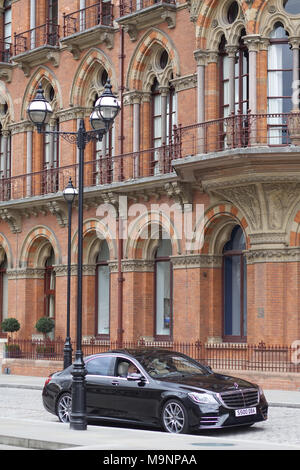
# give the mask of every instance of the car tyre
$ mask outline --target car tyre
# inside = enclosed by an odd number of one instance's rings
[[[163,428],[166,432],[180,434],[188,433],[189,429],[188,417],[186,409],[182,403],[179,400],[173,399],[166,402],[163,406],[161,416]]]
[[[63,393],[59,398],[57,404],[56,413],[61,423],[69,423],[70,419],[71,407],[72,400],[71,395],[70,393]]]

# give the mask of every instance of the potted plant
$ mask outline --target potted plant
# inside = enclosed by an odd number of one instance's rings
[[[49,317],[41,317],[36,323],[35,328],[36,328],[38,332],[42,333],[44,336],[44,344],[41,344],[37,345],[36,352],[38,356],[39,357],[44,358],[45,356],[49,357],[49,356],[53,357],[54,355],[54,345],[52,345],[50,341],[47,337],[47,334],[51,333],[51,332],[54,328],[55,324],[53,319]]]
[[[2,331],[12,333],[12,334],[20,329],[20,324],[16,318],[6,318],[1,324]],[[5,350],[6,356],[10,358],[13,357],[20,357],[21,353],[21,350],[19,345],[12,342],[13,343],[6,343],[5,346]]]

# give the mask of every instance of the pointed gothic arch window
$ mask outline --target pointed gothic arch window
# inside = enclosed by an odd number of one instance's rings
[[[243,252],[246,248],[246,243],[244,233],[240,226],[235,226],[232,231],[230,240],[225,245],[223,251],[223,290],[224,312],[224,326],[223,335],[225,340],[230,341],[246,341],[247,335],[247,278],[246,259]]]
[[[56,279],[56,275],[54,270],[55,260],[55,256],[52,247],[50,254],[45,263],[44,286],[44,315],[51,318],[55,321],[55,299]],[[55,332],[51,332],[52,338]]]
[[[102,241],[99,253],[96,262],[96,330],[96,334],[101,337],[109,337],[110,333],[110,269],[108,264],[109,258],[109,249],[108,245],[106,241]]]
[[[172,254],[172,247],[170,239],[161,238],[155,256],[155,337],[164,337],[168,338],[172,337],[172,332],[173,328],[172,321],[172,307],[173,301],[172,284],[173,286],[172,277],[172,266],[170,258]]]

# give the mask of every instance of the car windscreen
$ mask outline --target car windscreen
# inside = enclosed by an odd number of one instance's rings
[[[152,378],[157,378],[177,376],[205,375],[209,374],[209,370],[200,364],[186,356],[182,356],[175,353],[170,352],[169,354],[158,354],[154,356],[149,356],[139,357],[140,362],[147,372]]]

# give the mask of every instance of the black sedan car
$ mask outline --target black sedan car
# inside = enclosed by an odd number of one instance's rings
[[[172,433],[185,433],[201,429],[213,429],[234,426],[249,425],[267,419],[268,405],[262,390],[256,385],[240,379],[215,373],[208,367],[181,353],[158,349],[139,349],[135,350],[119,350],[93,355],[85,358],[87,419],[139,424],[156,427],[161,427],[166,431]],[[61,422],[69,422],[71,403],[72,365],[63,371],[54,373],[46,381],[43,391],[43,402],[47,411],[57,415]]]

